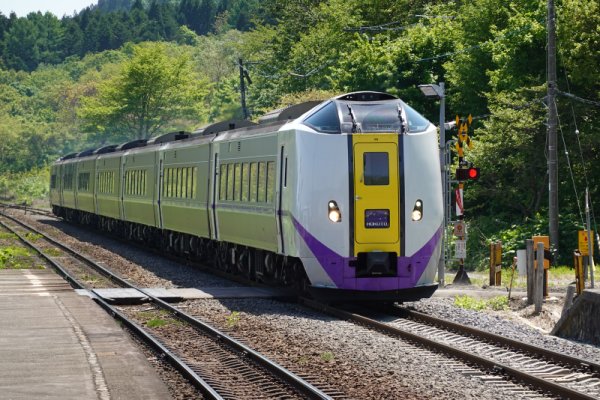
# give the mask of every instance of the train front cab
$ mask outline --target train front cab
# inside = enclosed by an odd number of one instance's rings
[[[334,238],[343,231],[333,225],[324,228],[329,234],[319,234],[317,226],[312,230],[329,245],[313,246],[319,241],[300,226],[299,232],[330,279],[322,279],[313,283],[311,275],[311,292],[317,298],[339,301],[411,301],[431,296],[437,288],[432,276],[439,257],[441,220],[437,208],[441,209],[441,189],[436,140],[437,134],[428,121],[397,99],[365,92],[365,100],[357,100],[353,93],[339,99],[338,110],[342,124],[340,138],[347,138],[348,170],[348,204],[339,204],[342,213],[346,210],[350,217],[342,221],[340,228],[348,221],[349,244],[344,253]],[[426,217],[412,220],[413,209]],[[320,190],[331,191],[330,187],[321,187]],[[331,192],[330,196],[339,198],[339,194]],[[422,207],[425,202],[427,210],[423,212]],[[328,140],[326,136],[321,136],[322,140]]]

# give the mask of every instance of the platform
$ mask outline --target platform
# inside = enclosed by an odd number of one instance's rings
[[[0,270],[0,364],[0,397],[4,399],[20,400],[39,399],[171,399],[167,388],[143,354],[116,322],[90,298],[76,294],[73,289],[51,270]]]
[[[281,298],[292,297],[295,293],[283,289],[240,286],[242,287],[216,287],[194,288],[148,288],[142,289],[152,296],[157,297],[165,301],[175,301],[199,299],[253,298]],[[121,304],[128,303],[138,303],[147,301],[147,296],[143,293],[135,289],[121,288],[108,288],[106,289],[95,289],[94,292],[99,296],[108,302]],[[94,297],[93,293],[86,290],[77,290],[78,294]]]

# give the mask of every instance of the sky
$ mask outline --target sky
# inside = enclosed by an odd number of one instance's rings
[[[0,0],[0,12],[6,16],[8,16],[12,10],[16,13],[18,17],[24,17],[29,13],[39,11],[44,12],[48,11],[60,18],[64,15],[68,15],[69,16],[92,4],[96,4],[98,0]]]

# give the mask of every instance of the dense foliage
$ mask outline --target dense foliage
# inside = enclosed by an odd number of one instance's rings
[[[427,0],[268,0],[264,1],[222,0],[101,0],[98,5],[61,20],[49,14],[32,13],[25,18],[0,16],[0,173],[14,173],[42,167],[59,154],[177,129],[188,129],[212,121],[240,115],[237,58],[243,58],[252,82],[248,88],[248,104],[254,116],[272,108],[303,99],[324,98],[333,93],[369,89],[395,93],[437,123],[437,104],[423,97],[416,85],[444,81],[447,89],[447,115],[476,116],[471,132],[475,145],[466,158],[481,167],[481,180],[467,185],[465,198],[470,231],[469,266],[483,266],[488,240],[502,240],[512,252],[529,236],[547,233],[548,182],[546,172],[546,1],[536,0],[509,2],[502,0],[445,1]],[[600,135],[593,129],[600,122],[599,1],[563,0],[558,3],[558,56],[560,96],[556,104],[560,120],[559,142],[560,248],[563,263],[568,261],[577,241],[574,232],[583,226],[582,196],[587,185],[594,200],[600,192],[599,183],[592,178],[600,173]],[[161,103],[155,93],[171,96]]]

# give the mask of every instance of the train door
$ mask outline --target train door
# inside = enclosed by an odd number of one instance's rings
[[[400,222],[400,189],[398,151],[398,135],[372,135],[353,135],[354,175],[354,207],[355,257],[360,253],[371,252],[387,252],[399,254],[400,250],[399,226]]]
[[[276,192],[277,196],[276,201],[276,210],[277,228],[279,240],[279,253],[285,254],[283,225],[282,220],[283,216],[282,215],[283,191],[286,184],[287,166],[287,156],[285,153],[285,147],[281,146],[280,150],[279,163],[279,179],[278,186]]]
[[[209,211],[213,212],[212,215],[209,219],[209,227],[211,228],[212,240],[219,240],[218,224],[218,220],[216,206],[219,188],[220,177],[219,172],[219,154],[214,151],[213,156],[211,170],[209,170],[210,177],[211,177],[209,181],[212,185],[209,190],[211,206],[210,204]],[[214,148],[212,144],[211,149],[211,154],[213,148]]]
[[[64,169],[62,164],[57,165],[57,179],[58,183],[57,187],[59,199],[59,204],[62,208],[64,205],[63,183],[64,181]]]
[[[155,185],[156,185],[154,193],[155,193],[154,203],[155,207],[155,219],[157,222],[159,230],[163,228],[162,208],[161,203],[163,195],[163,190],[164,186],[163,182],[164,178],[163,169],[164,171],[163,162],[164,152],[158,150],[156,153],[158,168],[156,176]]]

